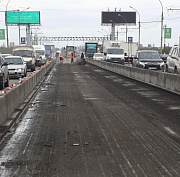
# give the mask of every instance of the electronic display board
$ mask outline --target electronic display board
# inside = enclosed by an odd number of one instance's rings
[[[135,26],[136,24],[136,12],[127,12],[117,11],[113,12],[109,11],[104,11],[106,12],[102,12],[101,19],[102,26],[103,25],[112,25],[113,22],[116,25],[123,25],[127,23],[128,26]]]

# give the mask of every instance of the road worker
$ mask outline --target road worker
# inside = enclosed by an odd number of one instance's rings
[[[71,53],[71,63],[74,63],[74,53]]]
[[[60,64],[63,64],[63,56],[60,54],[59,53]]]

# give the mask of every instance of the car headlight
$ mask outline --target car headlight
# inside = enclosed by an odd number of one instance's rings
[[[139,64],[144,66],[146,66],[144,65],[148,63],[140,62],[139,63]]]
[[[160,64],[160,66],[166,65],[164,64],[166,63],[162,62],[158,64]]]
[[[23,70],[23,68],[19,68],[16,70],[21,71]]]

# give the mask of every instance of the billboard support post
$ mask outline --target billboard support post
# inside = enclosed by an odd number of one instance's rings
[[[114,42],[115,38],[115,22],[111,20],[109,21],[112,22],[111,31],[110,41],[111,40],[113,40]]]
[[[27,27],[27,31],[26,35],[27,41],[27,45],[31,45],[31,39],[30,28],[30,24],[28,24]]]
[[[102,11],[101,21],[101,25],[104,26],[110,26],[111,24],[111,37],[110,35],[111,40],[115,39],[115,26],[125,25],[126,23],[126,43],[127,41],[127,37],[128,39],[127,32],[127,26],[135,26],[136,24],[136,12],[123,12],[121,11],[117,12],[119,11],[112,12],[108,11],[104,12]],[[120,16],[121,18],[118,17]]]

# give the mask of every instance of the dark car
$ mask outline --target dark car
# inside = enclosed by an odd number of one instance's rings
[[[165,71],[165,64],[161,57],[160,56],[159,52],[158,51],[150,50],[144,50],[140,51],[137,51],[133,60],[132,66],[133,65],[135,67],[143,68],[143,69],[160,70]]]
[[[4,89],[4,87],[8,87],[9,85],[9,78],[8,67],[8,63],[4,61],[4,60],[1,54],[0,55],[0,90]]]

